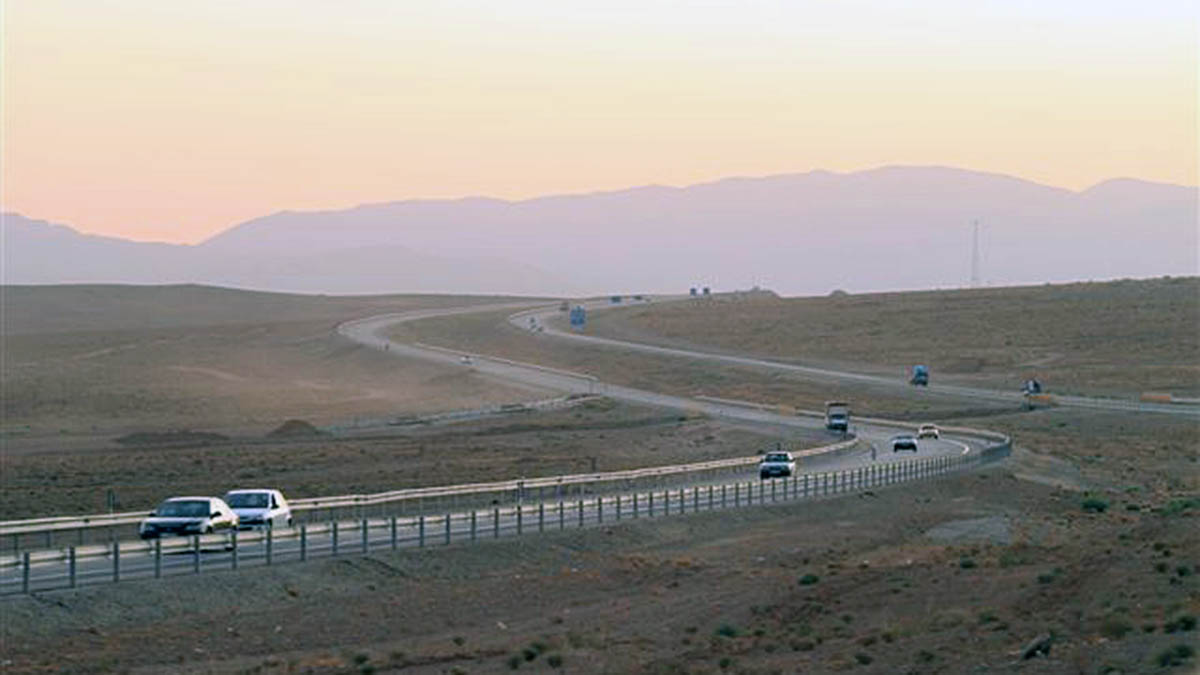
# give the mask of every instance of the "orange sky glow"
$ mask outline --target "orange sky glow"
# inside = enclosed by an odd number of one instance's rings
[[[657,184],[682,185],[724,177],[828,169],[842,172],[888,164],[938,164],[1005,173],[1076,190],[1118,176],[1191,185],[1197,184],[1197,16],[1191,2],[1129,3],[1119,2],[773,2],[750,0],[723,3],[611,2],[411,3],[378,0],[213,2],[11,0],[2,4],[0,194],[3,210],[72,225],[83,231],[145,240],[196,242],[246,219],[277,211],[332,208],[408,198],[483,195],[511,198]]]

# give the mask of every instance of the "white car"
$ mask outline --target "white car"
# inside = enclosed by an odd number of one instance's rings
[[[918,451],[918,442],[916,437],[910,434],[903,434],[892,437],[892,448],[894,453],[903,450],[909,450],[915,453]]]
[[[249,529],[291,526],[293,522],[292,512],[285,498],[279,490],[258,488],[233,490],[225,494],[224,499],[238,516],[238,529]]]
[[[940,439],[940,430],[935,424],[922,424],[917,431],[917,438],[920,439],[929,438],[936,439]]]
[[[202,497],[176,497],[165,500],[139,525],[139,534],[142,539],[155,539],[165,535],[197,535],[229,530],[238,527],[238,516],[221,498]]]
[[[796,463],[790,452],[768,452],[760,463],[759,467],[761,479],[766,479],[778,476],[790,476],[794,474],[796,469]]]

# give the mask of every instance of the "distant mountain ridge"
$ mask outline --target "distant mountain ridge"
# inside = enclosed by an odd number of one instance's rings
[[[1197,188],[1114,178],[1077,193],[1009,176],[942,167],[892,167],[850,173],[814,172],[753,178],[732,178],[680,188],[658,186],[511,201],[479,197],[367,204],[343,210],[275,213],[239,224],[195,246],[146,244],[88,236],[7,213],[4,218],[4,283],[113,282],[150,283],[211,283],[266,290],[342,293],[391,292],[453,292],[554,294],[639,291],[676,292],[698,283],[725,289],[759,284],[789,294],[961,286],[970,275],[971,221],[981,221],[982,277],[993,284],[1196,274],[1198,270]]]

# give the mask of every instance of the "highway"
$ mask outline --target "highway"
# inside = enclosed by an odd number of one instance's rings
[[[78,548],[74,564],[64,552],[46,551],[32,553],[30,566],[9,566],[0,577],[0,595],[144,578],[173,577],[239,569],[341,555],[363,555],[372,551],[428,548],[476,543],[487,540],[699,512],[752,507],[797,500],[821,498],[911,480],[923,479],[973,466],[957,441],[932,441],[926,451],[942,445],[947,452],[931,453],[906,461],[879,462],[840,472],[807,470],[799,476],[759,481],[752,465],[743,476],[684,485],[675,484],[608,495],[562,495],[542,501],[435,515],[347,520],[266,531],[241,532],[236,538],[226,534],[166,538],[154,541],[123,540],[112,546],[99,545]]]
[[[998,442],[985,432],[957,432],[940,440],[922,439],[917,455],[893,455],[889,440],[898,430],[912,431],[911,425],[874,421],[852,425],[858,441],[836,451],[803,457],[794,478],[759,481],[755,465],[722,477],[677,475],[652,486],[600,494],[561,495],[544,502],[416,517],[371,519],[364,538],[363,520],[347,520],[281,529],[272,536],[269,559],[273,563],[341,553],[360,553],[374,549],[445,545],[574,526],[581,527],[621,520],[754,505],[785,499],[804,499],[932,476],[973,466],[984,449]],[[629,403],[705,414],[771,430],[783,437],[788,429],[824,430],[819,416],[787,414],[739,403],[688,398],[606,383],[593,376],[474,353],[465,362],[463,353],[433,345],[407,344],[388,339],[387,330],[400,323],[465,313],[518,310],[510,319],[518,326],[532,314],[543,324],[558,310],[526,302],[386,314],[342,323],[336,330],[347,338],[399,358],[415,358],[462,368],[539,390],[574,393],[597,393]],[[135,540],[117,542],[119,556],[103,545],[80,548],[72,573],[65,550],[30,551],[30,565],[10,564],[0,574],[0,594],[66,586],[73,577],[75,584],[106,583],[133,577],[171,576],[268,563],[268,545],[259,533],[243,535],[234,553],[223,535],[209,535],[193,543],[184,537],[166,541],[166,549],[158,554],[152,544]],[[728,361],[732,358],[589,337],[607,346],[640,349],[666,356]],[[587,338],[545,327],[550,336],[569,339]],[[830,433],[831,445],[841,439]]]
[[[960,398],[1010,403],[1015,407],[1021,405],[1024,396],[1016,391],[1004,391],[934,383],[926,387],[913,387],[903,378],[882,376],[826,369],[749,357],[661,346],[615,339],[561,330],[552,325],[563,314],[555,307],[542,306],[518,312],[509,317],[509,322],[516,327],[527,329],[531,318],[542,328],[540,334],[601,347],[622,349],[663,356],[759,368],[771,371],[795,373],[817,380],[849,382],[904,391],[913,396],[941,394]],[[1161,403],[1053,394],[1056,406],[1100,410],[1165,414],[1200,417],[1200,405]],[[615,310],[628,305],[614,304],[608,301],[590,301],[583,304],[590,312]],[[667,302],[684,300],[688,296],[673,296],[666,299]]]

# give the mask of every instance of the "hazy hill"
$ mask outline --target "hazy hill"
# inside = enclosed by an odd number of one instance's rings
[[[4,213],[0,232],[3,284],[117,283],[150,284],[196,283],[272,291],[340,294],[415,293],[501,293],[532,295],[549,291],[568,294],[576,287],[533,266],[486,255],[437,256],[418,253],[393,241],[360,243],[351,236],[340,235],[319,246],[312,246],[305,235],[285,235],[285,241],[220,249],[196,246],[133,242],[116,238],[84,235],[68,227],[25,218],[18,214]]]
[[[240,224],[191,249],[189,280],[267,289],[342,292],[442,290],[452,292],[678,291],[698,282],[726,289],[759,284],[789,294],[965,285],[970,275],[971,221],[981,220],[982,278],[992,284],[1197,274],[1198,269],[1197,188],[1118,179],[1076,193],[1007,176],[937,167],[888,167],[847,174],[816,172],[758,178],[734,178],[682,188],[653,186],[604,193],[556,196],[513,202],[492,199],[418,200],[366,205],[340,211],[282,212]],[[5,273],[10,282],[34,280]]]

